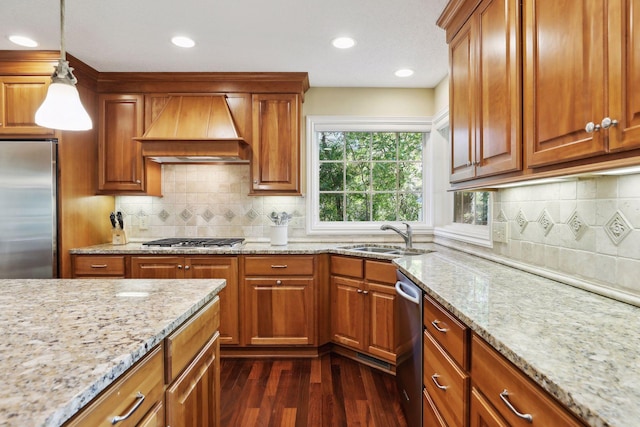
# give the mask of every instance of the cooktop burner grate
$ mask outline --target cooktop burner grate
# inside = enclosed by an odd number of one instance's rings
[[[231,248],[243,245],[244,239],[242,238],[165,238],[163,239],[155,240],[143,243],[144,246],[171,247],[229,247]]]

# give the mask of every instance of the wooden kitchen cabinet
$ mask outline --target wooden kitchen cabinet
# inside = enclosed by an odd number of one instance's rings
[[[292,255],[288,256],[243,256],[244,312],[246,344],[262,346],[267,345],[312,345],[316,343],[317,335],[315,297],[316,288],[315,277],[315,256],[306,256]]]
[[[450,41],[450,98],[451,160],[450,181],[455,182],[520,170],[522,169],[521,94],[520,63],[520,9],[516,2],[509,0],[483,0],[468,20]]]
[[[351,257],[331,256],[331,320],[332,340],[351,349],[361,351],[395,365],[399,335],[395,318],[396,303],[395,280],[396,267],[388,262],[367,260]]]
[[[220,317],[220,345],[234,345],[239,344],[239,296],[238,261],[237,257],[213,256],[190,257],[178,256],[133,256],[131,260],[131,278],[167,278],[226,279],[226,286],[219,294],[221,302]]]
[[[132,94],[99,94],[98,142],[98,189],[101,194],[139,194],[161,196],[161,165],[148,159],[143,159],[141,149],[141,143],[132,139],[143,135],[144,129],[144,96]]]
[[[251,174],[251,195],[300,195],[300,143],[299,126],[301,110],[301,100],[298,94],[254,94],[252,98],[252,118],[253,124]]]
[[[491,404],[486,401],[480,392],[473,387],[471,391],[470,416],[470,427],[509,427],[509,424],[492,408]]]
[[[474,334],[472,338],[471,349],[471,373],[474,386],[498,414],[511,426],[540,426],[571,427],[584,426],[584,424],[572,415],[558,403],[544,390],[528,378],[516,367],[507,360],[481,338]],[[526,419],[530,415],[530,420]]]
[[[35,113],[45,99],[51,76],[0,76],[0,136],[26,136],[30,135],[43,136],[54,136],[54,130],[35,125]]]
[[[72,257],[73,273],[73,278],[98,278],[103,277],[124,278],[126,273],[126,261],[125,256],[119,255],[110,256],[100,255],[89,255],[79,256],[77,255]]]
[[[637,53],[640,46],[640,9],[636,0],[609,1],[593,0],[578,2],[561,2],[524,0],[523,7],[525,61],[524,74],[524,119],[528,166],[537,167],[596,156],[601,154],[640,147],[640,73]],[[616,120],[616,124],[607,124],[606,119]],[[593,126],[591,130],[586,129],[589,123]]]

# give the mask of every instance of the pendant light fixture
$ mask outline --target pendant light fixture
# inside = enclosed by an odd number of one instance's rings
[[[64,41],[65,5],[65,0],[60,0],[60,35],[61,39],[60,50],[60,59],[51,77],[51,81],[44,101],[37,111],[35,117],[36,125],[54,129],[75,131],[92,129],[92,120],[82,105],[78,91],[75,85],[77,81],[67,60]]]

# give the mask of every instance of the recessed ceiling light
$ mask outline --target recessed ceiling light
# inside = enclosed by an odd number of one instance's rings
[[[352,47],[356,44],[355,40],[349,37],[340,37],[333,39],[332,43],[334,47],[341,49],[347,49]]]
[[[414,71],[410,69],[400,69],[396,71],[395,74],[398,77],[408,77],[414,74]]]
[[[195,46],[195,42],[191,38],[184,36],[176,36],[171,39],[171,40],[174,45],[185,48],[190,48],[194,46]]]
[[[34,47],[38,46],[38,43],[34,40],[30,38],[24,36],[16,35],[12,35],[8,37],[10,41],[14,43],[15,44],[26,47]]]

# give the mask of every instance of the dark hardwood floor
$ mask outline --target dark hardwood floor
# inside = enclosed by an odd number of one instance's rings
[[[331,354],[315,359],[221,359],[221,423],[223,427],[332,427],[336,426],[363,427],[408,427],[401,409],[394,377],[338,355]]]

